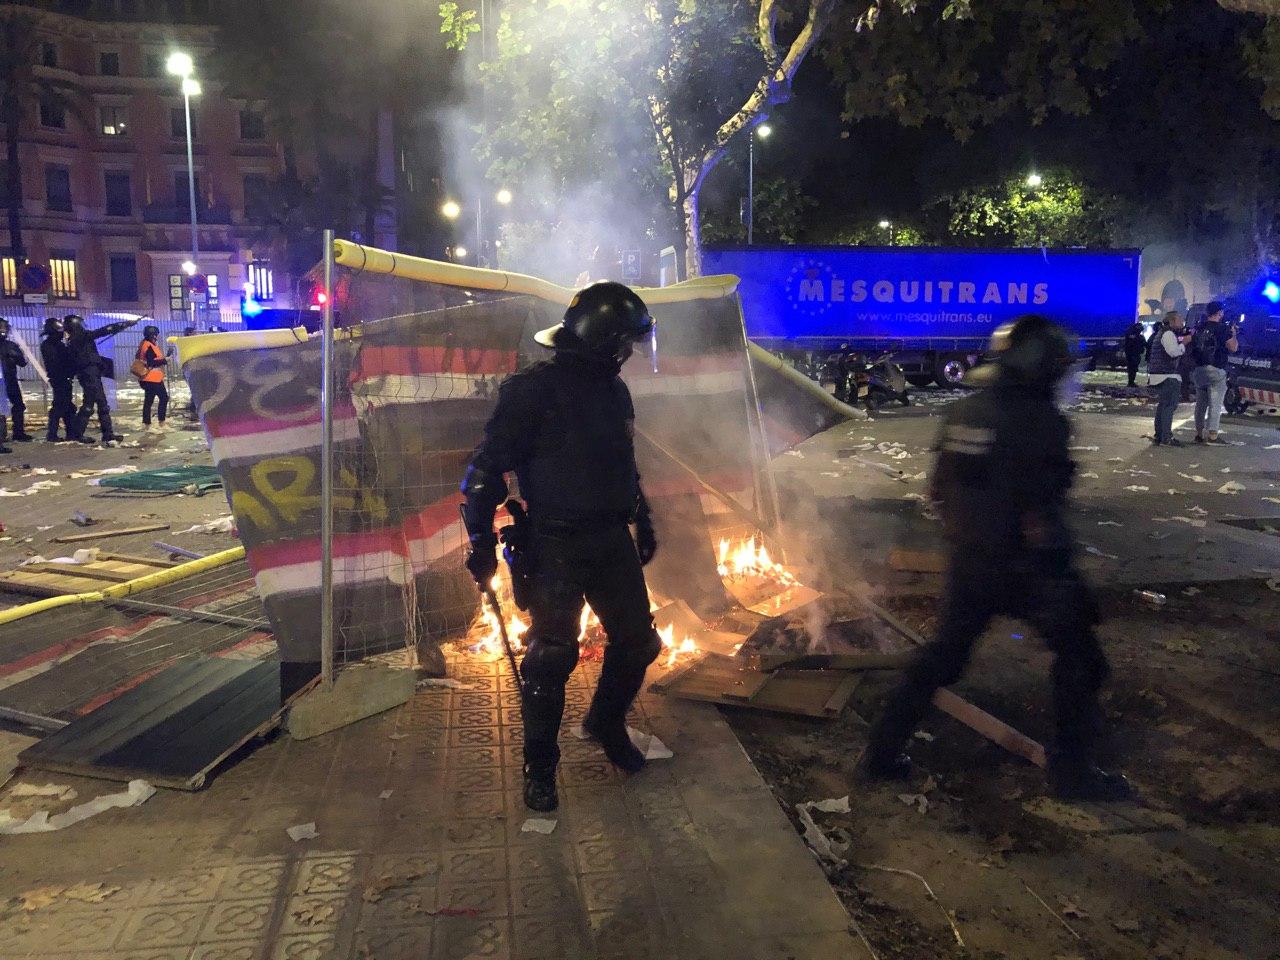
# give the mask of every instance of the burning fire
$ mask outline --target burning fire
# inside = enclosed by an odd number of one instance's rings
[[[728,539],[721,539],[719,543],[717,568],[721,577],[732,580],[751,578],[760,578],[772,580],[784,586],[798,585],[798,581],[781,565],[772,560],[766,547],[754,537],[732,545]]]
[[[482,601],[479,612],[468,631],[467,646],[471,653],[485,655],[500,655],[504,653],[499,622],[487,601]],[[507,619],[506,628],[514,652],[519,653],[525,649],[523,638],[530,626],[515,606],[508,579],[496,575],[491,583]],[[601,654],[606,638],[601,622],[590,606],[584,604],[580,619],[579,642],[583,649],[584,659],[598,658]],[[692,638],[685,636],[677,641],[674,635],[675,629],[673,624],[657,631],[667,654],[666,666],[674,666],[678,657],[699,652]],[[651,608],[656,609],[657,605],[651,602]]]

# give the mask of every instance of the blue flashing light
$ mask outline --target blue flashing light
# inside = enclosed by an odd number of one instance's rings
[[[1280,303],[1280,284],[1273,280],[1268,280],[1264,285],[1262,289],[1262,296],[1274,304]]]
[[[248,317],[256,317],[262,312],[263,308],[259,302],[251,297],[244,297],[241,310],[243,316]]]

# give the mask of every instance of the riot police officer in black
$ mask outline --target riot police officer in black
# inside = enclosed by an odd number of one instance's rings
[[[73,398],[72,383],[74,372],[67,345],[62,321],[55,317],[47,317],[44,323],[43,336],[40,347],[41,355],[52,391],[52,401],[49,409],[46,442],[56,443],[62,440],[58,432],[60,423],[65,425],[66,440],[75,439],[76,410]]]
[[[995,332],[988,388],[952,404],[943,423],[931,494],[940,505],[949,552],[949,572],[937,638],[921,650],[875,726],[861,766],[875,778],[906,778],[911,769],[902,749],[928,710],[936,690],[959,680],[975,644],[994,615],[1021,617],[1034,626],[1053,652],[1052,682],[1057,731],[1049,757],[1049,779],[1054,792],[1063,799],[1120,800],[1131,794],[1125,777],[1097,768],[1094,753],[1102,721],[1097,692],[1110,671],[1094,629],[1098,619],[1096,601],[1075,566],[1073,539],[1064,515],[1075,466],[1068,451],[1070,425],[1055,403],[1055,389],[1073,364],[1073,349],[1065,332],[1042,316],[1026,315]]]
[[[508,493],[504,474],[514,472],[529,513],[529,608],[531,619],[521,671],[523,682],[525,804],[535,811],[551,811],[558,805],[555,782],[566,683],[577,662],[580,615],[586,600],[599,618],[608,638],[599,684],[583,724],[586,732],[600,743],[610,760],[625,771],[638,772],[645,760],[626,734],[625,717],[662,645],[653,626],[643,569],[658,549],[648,507],[639,485],[633,442],[634,410],[629,392],[619,373],[637,343],[649,334],[654,324],[642,299],[623,284],[603,282],[585,288],[573,298],[562,323],[536,334],[537,342],[554,350],[554,357],[510,376],[500,387],[497,406],[463,481],[463,515],[471,546],[465,565],[480,585],[488,584],[497,568],[494,514]]]
[[[138,319],[108,324],[98,328],[87,328],[82,317],[69,314],[64,321],[69,359],[82,390],[82,402],[74,423],[75,432],[72,439],[84,442],[84,433],[90,419],[96,410],[102,434],[101,443],[122,440],[124,436],[114,431],[110,410],[103,384],[103,368],[107,361],[97,352],[97,341],[120,332],[136,324]]]
[[[25,430],[25,405],[18,377],[18,368],[27,366],[28,361],[20,346],[16,341],[9,339],[10,325],[6,319],[0,318],[0,375],[3,379],[13,423],[13,440],[26,443],[33,439]],[[4,447],[7,432],[7,425],[0,422],[0,447]],[[7,447],[0,452],[10,452]]]

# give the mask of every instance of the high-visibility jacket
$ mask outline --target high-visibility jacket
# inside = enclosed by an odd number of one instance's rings
[[[165,360],[164,355],[160,347],[148,340],[143,340],[139,347],[136,358],[142,360],[148,365],[148,371],[140,382],[149,383],[159,383],[165,380]]]

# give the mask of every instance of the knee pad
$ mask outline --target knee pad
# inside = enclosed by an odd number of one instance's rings
[[[579,653],[576,637],[567,638],[560,636],[551,637],[541,636],[531,640],[522,662],[521,671],[523,678],[530,682],[545,682],[564,685],[572,673],[578,661]]]
[[[611,659],[616,660],[619,666],[630,671],[643,671],[656,660],[662,650],[662,643],[651,621],[645,630],[632,635],[610,639],[606,654]]]

